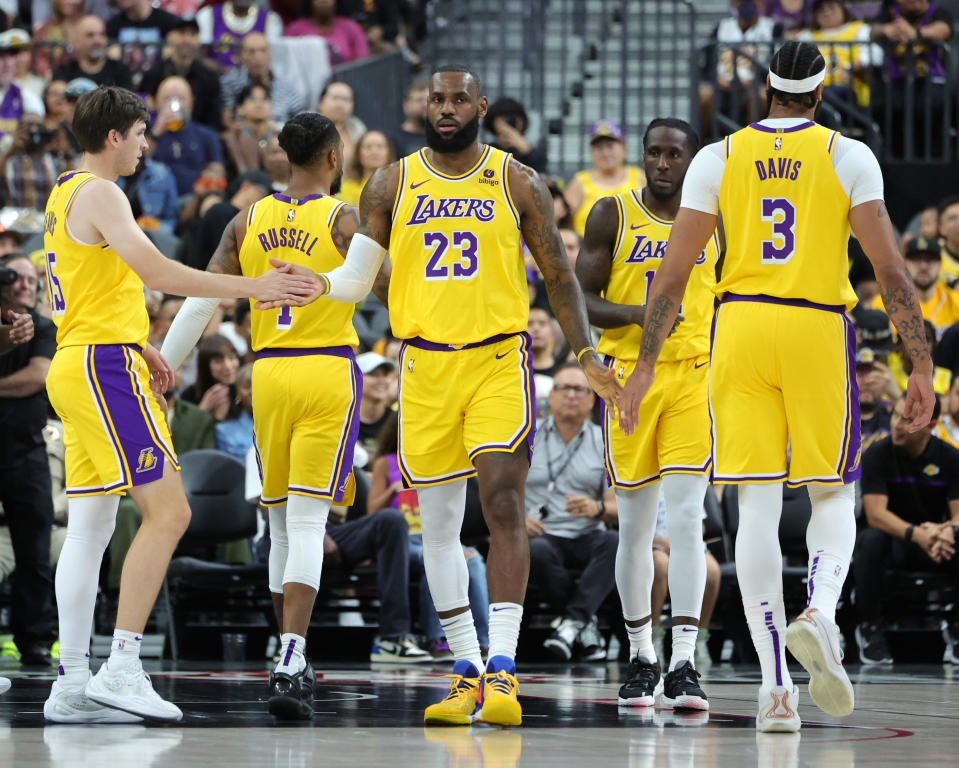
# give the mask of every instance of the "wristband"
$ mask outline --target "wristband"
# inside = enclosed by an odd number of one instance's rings
[[[910,524],[907,528],[904,535],[904,541],[908,542],[912,541],[915,525]]]
[[[595,348],[592,346],[587,346],[582,349],[576,354],[576,358],[577,362],[581,364],[582,357],[589,351],[595,352]]]

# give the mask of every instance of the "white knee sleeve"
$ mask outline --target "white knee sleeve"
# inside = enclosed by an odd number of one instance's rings
[[[616,489],[616,495],[619,524],[619,539],[615,567],[616,584],[620,594],[624,618],[628,621],[635,621],[646,618],[651,612],[651,592],[654,572],[652,546],[656,525],[659,494],[659,483],[634,490]]]
[[[735,547],[735,555],[737,576],[744,601],[759,595],[782,594],[782,559],[778,531],[782,508],[782,484],[776,483],[767,485],[751,484],[739,485],[739,522]]]
[[[282,594],[283,590],[282,586],[284,573],[288,556],[288,542],[286,526],[286,504],[268,507],[271,544],[268,563],[268,578],[270,591],[277,594]]]
[[[68,520],[67,533],[56,570],[55,585],[59,617],[59,638],[62,647],[84,651],[88,648],[95,608],[98,580],[103,554],[113,534],[120,496],[111,494],[70,499],[68,503]]]
[[[320,583],[323,555],[323,542],[331,501],[296,495],[289,495],[286,506],[286,530],[288,553],[283,574],[283,585],[292,582],[307,585],[317,591]]]
[[[418,489],[423,542],[424,568],[435,607],[439,613],[469,606],[468,592],[469,580],[468,570],[460,539],[460,535],[465,512],[466,480],[460,480],[451,483]]]
[[[709,479],[704,476],[669,474],[662,479],[666,505],[666,517],[670,551],[668,578],[672,615],[699,618],[701,610],[706,577],[706,565],[702,531],[703,507]]]

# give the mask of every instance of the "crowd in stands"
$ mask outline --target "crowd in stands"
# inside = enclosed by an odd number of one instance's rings
[[[77,99],[102,83],[131,87],[145,96],[152,112],[149,152],[134,175],[120,180],[139,223],[165,255],[204,269],[230,219],[261,197],[285,190],[290,166],[275,137],[282,122],[300,110],[314,108],[333,119],[343,140],[345,170],[340,198],[355,204],[373,171],[424,146],[428,86],[414,77],[403,95],[402,120],[395,131],[368,130],[354,112],[354,91],[348,83],[330,78],[313,104],[274,65],[272,44],[284,37],[321,37],[331,65],[399,49],[414,64],[422,7],[413,1],[271,0],[269,7],[247,0],[200,6],[195,0],[52,0],[45,18],[6,18],[9,29],[0,33],[0,153],[3,205],[42,212],[57,175],[75,166],[81,152],[69,127]],[[884,637],[881,573],[899,569],[942,571],[959,587],[954,526],[959,518],[959,197],[950,197],[918,214],[901,235],[907,267],[920,296],[935,359],[942,414],[931,428],[913,435],[903,427],[902,395],[911,364],[895,341],[874,276],[855,241],[850,242],[850,276],[862,303],[851,313],[859,344],[856,367],[864,451],[859,544],[853,569],[861,659],[876,663],[891,659]],[[528,253],[529,323],[539,423],[526,497],[531,556],[530,599],[554,620],[544,648],[559,660],[606,658],[607,645],[598,616],[615,594],[616,502],[607,486],[597,403],[552,314],[542,279]],[[0,536],[0,578],[18,570],[11,625],[23,661],[44,663],[53,635],[51,568],[65,521],[62,436],[43,404],[43,375],[55,348],[41,241],[21,230],[0,231],[0,258],[18,277],[0,293],[3,310],[37,308],[37,333],[29,348],[0,357],[1,501],[5,511],[7,538]],[[374,558],[381,609],[372,660],[418,662],[449,655],[424,576],[417,493],[402,487],[397,461],[397,363],[402,342],[391,335],[385,308],[372,296],[357,307],[354,320],[361,343],[358,360],[364,379],[356,470],[362,481],[356,504],[328,525],[324,563],[345,569]],[[917,38],[951,40],[952,17],[926,0],[891,3],[830,0],[736,0],[715,33],[719,43],[754,46],[758,60],[769,58],[760,46],[793,34],[828,46],[831,39],[861,44],[827,56],[830,86],[862,106],[869,103],[859,75],[864,61],[897,71],[897,47]],[[224,301],[166,398],[176,452],[217,448],[254,466],[249,302]],[[493,99],[483,124],[485,139],[546,175],[567,257],[575,265],[588,212],[598,198],[642,187],[644,170],[627,162],[627,142],[639,142],[613,119],[597,119],[588,130],[591,164],[568,179],[554,178],[523,104],[505,96]],[[120,565],[141,520],[134,502],[122,500],[102,587],[107,596],[117,591]],[[722,98],[725,87],[759,87],[752,62],[724,51],[702,99]],[[473,617],[487,617],[482,534],[464,538]],[[662,524],[655,538],[654,634],[660,644],[670,539]],[[183,300],[149,293],[150,343],[159,347]],[[709,621],[719,593],[720,566],[710,553],[697,662],[706,664]],[[218,556],[229,563],[267,560],[268,528],[255,539],[222,546]],[[481,520],[477,491],[470,486],[467,520]],[[928,51],[926,78],[935,82],[935,50]],[[420,584],[412,606],[409,580]],[[955,623],[946,638],[959,642]]]

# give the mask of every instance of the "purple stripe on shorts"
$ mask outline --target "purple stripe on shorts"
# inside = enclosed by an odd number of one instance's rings
[[[352,348],[344,345],[340,346],[305,348],[265,348],[255,352],[257,360],[265,358],[281,358],[320,355],[325,355],[336,356],[346,358],[351,360],[355,360],[355,355]]]
[[[766,611],[764,614],[766,628],[769,630],[772,639],[776,662],[775,664],[776,674],[776,682],[777,686],[782,686],[782,680],[781,658],[780,649],[780,642],[778,632],[775,627],[772,611]],[[763,601],[762,605],[769,605]]]
[[[844,466],[840,467],[838,472],[844,484],[852,482],[861,477],[861,417],[859,401],[859,389],[855,374],[856,344],[855,328],[849,318],[843,316],[846,339],[846,390],[848,419],[844,427],[844,448],[840,455]]]
[[[499,334],[480,341],[459,345],[440,343],[429,341],[420,337],[415,337],[404,340],[404,343],[417,348],[435,351],[455,351],[472,349],[500,342],[518,335],[528,335],[524,332],[520,333],[509,333]]]
[[[780,305],[814,309],[842,313],[846,312],[845,306],[841,305],[826,305],[813,302],[802,299],[778,297],[760,294],[756,295],[746,295],[730,293],[725,293],[719,303],[738,302],[747,302],[766,303]]]
[[[760,123],[753,123],[749,125],[749,127],[762,132],[771,133],[790,133],[806,129],[815,125],[815,123],[811,121],[807,121],[797,125],[785,128],[775,128],[768,126],[761,125]]]
[[[134,486],[144,485],[162,477],[166,455],[164,448],[154,436],[143,412],[144,407],[131,379],[134,375],[128,369],[124,345],[91,345],[91,372],[102,394],[101,409],[118,436],[118,446],[124,457],[130,472],[129,482]]]
[[[353,468],[353,458],[360,427],[359,408],[362,396],[363,378],[357,363],[353,359],[350,366],[353,378],[353,398],[348,418],[347,434],[341,446],[337,460],[338,464],[334,480],[333,497],[333,502],[338,503],[342,501],[346,492],[349,477]]]

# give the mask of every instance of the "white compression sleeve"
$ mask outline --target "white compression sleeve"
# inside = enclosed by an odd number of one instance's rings
[[[662,478],[666,507],[666,519],[670,545],[668,581],[672,616],[685,616],[698,619],[700,615],[706,579],[706,564],[702,530],[703,506],[708,480],[705,476],[670,474]]]
[[[424,567],[436,611],[443,612],[469,606],[468,593],[469,575],[460,537],[465,508],[466,480],[459,480],[450,483],[417,489],[419,499],[423,541]]]
[[[659,483],[655,483],[635,490],[616,489],[616,496],[619,521],[619,538],[615,566],[616,585],[620,594],[624,618],[628,621],[637,621],[649,617],[651,613],[651,594],[654,572],[652,545],[656,526],[659,492]]]
[[[286,529],[288,548],[288,554],[283,575],[283,585],[293,582],[306,585],[318,591],[322,569],[324,536],[331,501],[292,494],[288,498],[286,506]]]
[[[812,510],[810,521],[807,527],[806,538],[809,560],[809,570],[807,583],[808,607],[818,609],[831,620],[835,621],[835,611],[849,567],[856,541],[855,498],[855,486],[853,482],[840,486],[825,486],[809,485],[808,489]]]
[[[70,499],[68,503],[69,516],[66,537],[57,566],[55,583],[59,620],[59,637],[62,647],[87,653],[95,610],[98,580],[103,554],[112,537],[120,496],[110,494]]]
[[[268,578],[269,588],[272,593],[283,594],[283,579],[288,557],[288,541],[286,525],[286,504],[268,507],[270,531],[270,550],[268,562]]]
[[[168,331],[160,350],[162,355],[174,370],[180,367],[200,338],[220,302],[218,298],[207,298],[191,297],[186,299]]]
[[[372,288],[373,282],[386,256],[387,251],[375,241],[357,232],[352,238],[344,263],[331,271],[322,275],[329,283],[328,298],[347,303],[356,303],[365,298]]]

